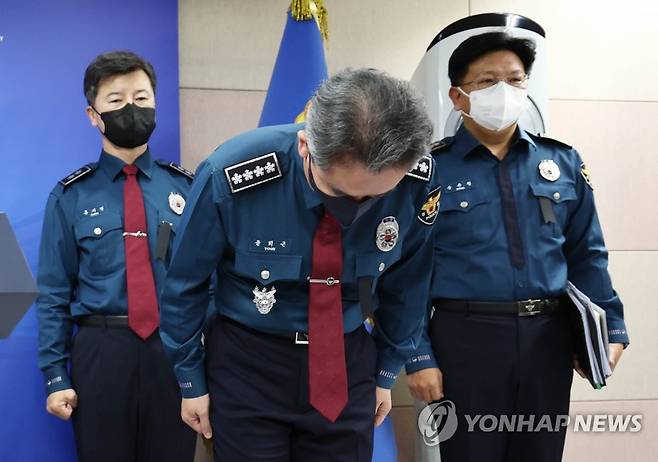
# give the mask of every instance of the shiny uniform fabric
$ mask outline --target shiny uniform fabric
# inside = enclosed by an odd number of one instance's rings
[[[186,210],[177,232],[174,254],[162,298],[161,334],[165,347],[172,358],[184,397],[191,398],[207,393],[201,339],[207,296],[206,286],[212,274],[216,274],[215,305],[217,313],[255,330],[266,333],[308,332],[307,319],[312,242],[315,229],[322,216],[322,199],[308,184],[297,148],[297,133],[304,125],[285,125],[254,130],[230,140],[218,148],[198,169]],[[346,333],[355,331],[364,322],[357,287],[358,278],[373,277],[372,293],[376,301],[374,338],[377,348],[377,385],[390,388],[407,357],[417,346],[429,297],[430,270],[432,257],[431,226],[420,222],[418,215],[430,192],[437,184],[433,173],[425,180],[409,176],[404,178],[395,190],[383,197],[349,227],[343,229],[343,274],[337,276],[341,280],[344,329]],[[280,177],[231,193],[231,167],[271,153],[275,155]],[[376,246],[376,230],[384,218],[393,216],[400,227],[396,245],[387,253]],[[276,289],[274,305],[268,314],[260,314],[254,301],[254,288],[270,290]]]
[[[39,295],[37,305],[40,326],[39,343],[39,365],[44,373],[47,393],[72,387],[67,370],[74,319],[87,315],[127,315],[126,279],[123,228],[123,198],[124,176],[121,171],[125,163],[119,159],[104,152],[97,163],[89,164],[90,171],[66,186],[59,182],[51,192],[47,202],[41,244],[38,277]],[[171,243],[180,222],[180,217],[170,206],[169,197],[172,192],[186,198],[192,179],[165,162],[153,160],[147,150],[134,164],[139,168],[138,180],[143,192],[146,213],[148,240],[151,260],[157,291],[161,291],[170,254],[168,250],[162,259],[156,258],[156,245],[160,223],[171,223]]]
[[[593,192],[580,170],[584,167],[581,157],[572,147],[552,139],[539,137],[517,130],[513,144],[504,160],[499,162],[463,126],[453,138],[446,138],[440,147],[433,151],[442,191],[440,210],[435,227],[433,280],[431,289],[432,299],[452,299],[494,301],[509,301],[547,298],[565,293],[567,280],[571,281],[606,311],[610,342],[629,343],[623,316],[623,306],[612,286],[608,270],[608,256],[595,207]],[[518,269],[512,264],[510,243],[507,235],[497,171],[505,167],[510,175],[520,231],[524,265]],[[412,372],[437,365],[426,336],[424,343],[408,361],[407,371]],[[560,175],[554,182],[540,175],[539,165],[542,160],[551,160],[559,167]],[[540,198],[548,198],[555,214],[555,222],[546,222],[540,204]]]

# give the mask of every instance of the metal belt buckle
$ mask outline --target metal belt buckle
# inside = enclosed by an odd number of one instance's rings
[[[540,306],[541,299],[529,299],[529,300],[521,301],[517,302],[518,310],[518,316],[531,316],[536,315],[541,313]]]
[[[307,345],[309,344],[308,335],[307,333],[297,332],[295,332],[295,344],[298,345]]]

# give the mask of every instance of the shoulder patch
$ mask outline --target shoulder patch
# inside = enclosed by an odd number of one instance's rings
[[[569,149],[573,149],[573,147],[572,146],[558,140],[553,139],[548,137],[531,134],[531,133],[527,132],[530,137],[541,142],[546,142],[546,143],[555,145],[559,147]]]
[[[229,184],[230,189],[233,194],[276,179],[282,177],[282,173],[276,153],[272,152],[237,164],[226,167],[224,171]]]
[[[433,166],[433,160],[431,156],[423,156],[416,164],[406,175],[427,182],[430,180],[432,174]]]
[[[435,155],[440,153],[445,150],[451,145],[453,141],[453,137],[447,137],[443,139],[435,142],[430,145],[430,151],[431,155]]]
[[[440,186],[429,192],[429,193],[417,217],[424,224],[429,226],[433,225],[439,212],[440,204],[441,190],[441,186]]]
[[[155,162],[163,166],[167,167],[193,180],[194,178],[194,173],[191,171],[173,162],[159,160]]]
[[[65,187],[71,184],[90,173],[96,168],[95,164],[88,164],[73,172],[58,182]]]
[[[581,175],[588,186],[593,190],[593,183],[592,185],[590,174],[584,162],[582,162],[580,166],[580,171]]]

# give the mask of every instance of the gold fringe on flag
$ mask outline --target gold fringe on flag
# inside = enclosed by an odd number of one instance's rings
[[[297,21],[301,21],[310,20],[312,17],[317,22],[322,38],[326,43],[328,40],[328,22],[327,11],[322,0],[292,0],[290,8],[293,18]]]
[[[309,100],[306,104],[303,111],[299,114],[296,117],[294,123],[296,124],[305,122],[309,109],[311,105],[311,101]]]

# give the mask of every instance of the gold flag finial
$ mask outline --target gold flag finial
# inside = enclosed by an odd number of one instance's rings
[[[312,19],[313,17],[318,25],[322,38],[326,43],[328,40],[328,24],[327,11],[322,0],[292,0],[290,8],[293,18],[297,21],[303,21]]]

